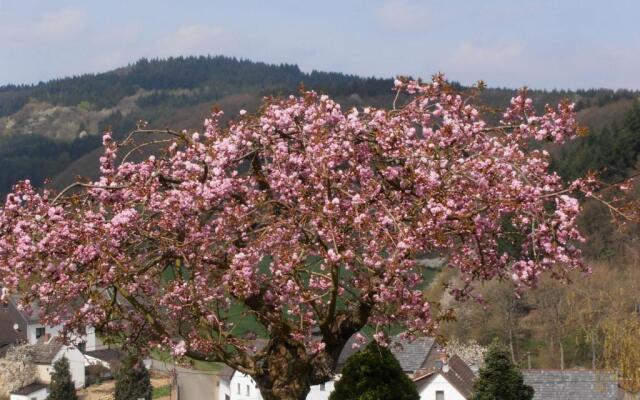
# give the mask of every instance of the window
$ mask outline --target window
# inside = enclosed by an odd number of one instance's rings
[[[250,396],[250,385],[246,385],[246,396]]]
[[[225,394],[225,400],[231,400],[230,396],[227,394]]]
[[[237,394],[240,395],[241,393],[241,385],[239,382],[237,385]]]
[[[323,384],[320,384],[320,391],[325,391],[325,383],[321,383]]]
[[[445,400],[444,391],[436,391],[436,400]]]
[[[38,339],[43,336],[45,335],[45,327],[38,327],[40,328],[36,328],[36,339]]]

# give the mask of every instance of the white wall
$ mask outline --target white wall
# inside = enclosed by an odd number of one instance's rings
[[[29,344],[34,344],[37,342],[36,333],[36,329],[44,327],[45,329],[45,334],[49,334],[53,337],[58,336],[58,335],[62,327],[63,326],[59,325],[54,327],[46,327],[40,324],[29,324],[27,327],[27,340]]]
[[[229,387],[231,394],[231,400],[262,400],[262,397],[255,383],[251,377],[243,373],[236,371],[233,375]],[[219,399],[224,400],[224,395],[221,395]]]
[[[327,382],[323,385],[316,385],[312,386],[310,391],[305,400],[328,400],[329,396],[334,389],[335,381],[331,381]]]
[[[435,400],[437,391],[444,391],[444,400],[466,400],[464,396],[440,374],[438,374],[431,380],[425,379],[416,383],[421,400]],[[430,383],[426,384],[427,380]]]
[[[40,400],[44,400],[47,398],[48,394],[48,390],[47,388],[43,388],[39,390],[28,395],[19,395],[11,394],[10,396],[10,400],[33,400],[31,399]]]
[[[48,334],[52,337],[57,337],[62,329],[62,325],[51,327],[36,323],[27,325],[27,340],[29,344],[34,344],[37,342],[36,333],[36,328],[45,328],[45,334]],[[97,342],[95,333],[95,329],[92,327],[87,327],[86,329],[87,335],[79,336],[77,341],[78,343],[83,341],[86,342],[86,351],[93,351],[97,349]],[[76,341],[74,338],[74,342]]]
[[[226,400],[226,399],[225,395],[229,395],[229,399],[232,399],[230,387],[230,383],[226,379],[220,378],[218,380],[218,400]]]
[[[82,353],[76,347],[71,347],[63,346],[55,357],[50,365],[37,365],[38,378],[44,383],[49,383],[51,380],[51,374],[53,371],[53,364],[58,360],[64,356],[68,359],[70,367],[71,376],[76,388],[83,388],[85,385],[85,359]]]
[[[262,400],[262,397],[255,383],[251,377],[236,370],[230,382],[224,379],[219,379],[218,396],[218,400],[225,400],[225,395],[229,395],[230,400]],[[334,389],[335,381],[329,381],[324,386],[320,385],[316,385],[312,386],[306,400],[328,400],[329,396]],[[249,385],[249,394],[247,397],[247,385]]]
[[[86,351],[93,351],[97,350],[97,342],[96,338],[95,329],[94,327],[87,327],[86,330],[86,337],[84,338],[86,342]]]

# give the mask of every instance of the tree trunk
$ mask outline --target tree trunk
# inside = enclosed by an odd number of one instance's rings
[[[560,366],[561,370],[564,370],[564,350],[563,345],[561,340],[559,340],[560,358]]]
[[[592,370],[596,371],[596,352],[595,339],[595,335],[593,335],[591,340],[591,344],[592,362]]]
[[[515,355],[513,340],[513,333],[512,328],[510,325],[508,329],[509,342],[509,346],[512,362],[514,364],[516,364],[516,360]]]
[[[282,341],[271,341],[266,355],[260,362],[259,372],[253,377],[261,393],[264,400],[305,400],[312,384],[318,384],[320,380],[325,381],[331,378],[331,361],[326,359],[326,368],[319,368],[317,359],[311,360],[307,354],[303,346],[297,343],[284,340]],[[321,376],[317,376],[320,372]]]

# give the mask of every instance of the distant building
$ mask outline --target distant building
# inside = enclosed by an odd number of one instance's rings
[[[535,392],[533,400],[616,400],[621,393],[618,387],[617,375],[602,371],[570,369],[565,370],[523,370],[523,374],[525,383],[533,387]]]
[[[465,400],[471,398],[473,391],[473,386],[476,376],[469,366],[459,356],[454,356],[449,359],[445,356],[436,367],[426,371],[422,374],[417,374],[414,378],[421,400]]]
[[[410,342],[398,340],[391,346],[391,351],[398,360],[404,372],[412,377],[437,367],[440,356],[440,349],[434,339],[423,337]],[[219,400],[262,400],[262,397],[253,379],[249,376],[226,366],[219,374]],[[312,386],[306,400],[327,400],[334,389],[335,383],[340,378],[340,373],[347,359],[359,350],[352,345],[357,341],[352,337],[347,343],[339,357],[337,369],[338,373],[335,378],[323,384]],[[267,343],[263,341],[258,341],[256,345],[259,349]]]
[[[54,363],[64,356],[69,360],[71,376],[77,389],[85,386],[86,380],[85,368],[93,364],[100,364],[108,369],[110,363],[102,358],[113,358],[113,353],[97,350],[97,342],[95,331],[92,327],[87,327],[85,334],[75,340],[76,345],[64,345],[58,339],[62,326],[47,326],[41,320],[41,309],[35,305],[31,313],[25,312],[18,307],[19,296],[12,296],[7,303],[0,304],[0,358],[4,357],[11,346],[22,345],[31,345],[33,360],[37,370],[36,383],[24,387],[11,394],[11,400],[47,398],[43,390],[38,386],[49,384]]]
[[[37,369],[37,380],[42,383],[48,384],[51,380],[51,375],[55,362],[64,357],[68,359],[70,367],[71,378],[76,388],[83,388],[85,385],[85,372],[86,360],[82,352],[77,347],[63,345],[52,338],[46,343],[41,342],[33,346],[33,361]]]
[[[45,336],[54,337],[58,336],[62,326],[47,326],[41,322],[41,309],[35,305],[32,312],[28,313],[20,309],[17,304],[20,299],[16,296],[12,296],[7,304],[0,304],[0,357],[4,356],[7,347],[11,345],[20,344],[35,344],[42,340]],[[78,341],[78,348],[82,351],[95,351],[97,345],[96,341],[95,330],[91,327],[86,327],[86,333]]]
[[[10,394],[10,400],[45,400],[49,393],[47,385],[42,383],[34,383],[15,391]]]

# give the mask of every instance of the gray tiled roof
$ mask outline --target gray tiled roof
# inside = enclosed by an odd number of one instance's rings
[[[603,372],[596,372],[589,370],[523,370],[524,382],[534,388],[534,400],[613,400],[617,399],[618,389],[617,380],[614,374]]]
[[[393,343],[398,345],[398,348],[392,344],[391,351],[398,360],[403,370],[408,373],[413,373],[421,368],[429,355],[435,343],[434,338],[428,337],[420,337],[411,342],[398,340]]]
[[[475,376],[473,372],[461,358],[455,355],[448,360],[448,370],[431,369],[424,374],[414,378],[414,382],[423,382],[424,385],[427,385],[439,374],[443,376],[466,398],[472,398]]]
[[[100,349],[98,350],[88,351],[84,354],[98,359],[110,364],[122,361],[125,357],[125,353],[121,350],[115,349]]]
[[[390,349],[399,362],[404,372],[413,373],[423,367],[435,343],[434,338],[428,337],[422,337],[416,338],[413,342],[409,342],[400,340],[396,337]],[[362,346],[357,349],[352,349],[356,339],[353,337],[348,341],[339,357],[338,366],[339,371],[348,358],[364,346]]]
[[[38,343],[32,346],[33,352],[33,362],[36,364],[51,364],[51,363],[63,345],[54,339],[53,339],[48,343]]]
[[[21,323],[19,316],[15,314],[11,308],[0,305],[0,357],[4,356],[4,353],[8,347],[16,343],[25,342],[27,338],[26,333],[26,325]],[[19,329],[17,332],[14,328],[14,324],[18,323]]]
[[[11,392],[11,394],[19,395],[23,396],[27,396],[33,393],[48,387],[48,385],[41,383],[33,383],[31,384]]]

